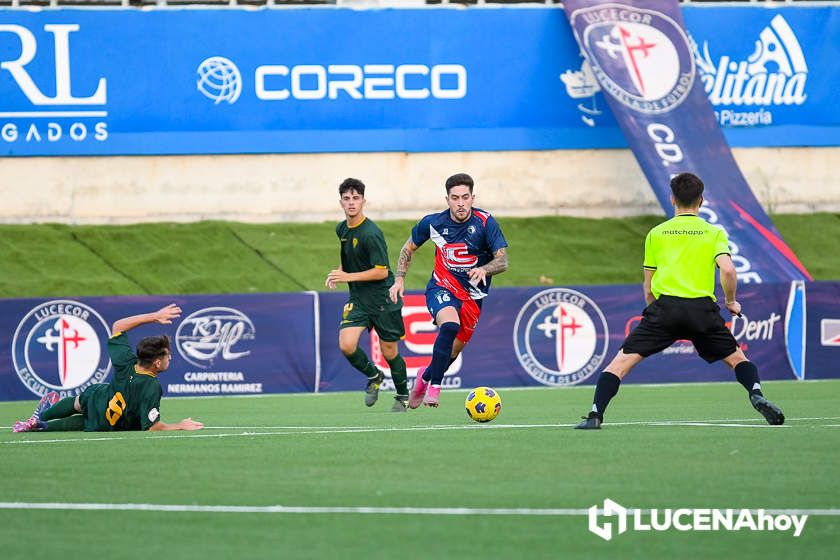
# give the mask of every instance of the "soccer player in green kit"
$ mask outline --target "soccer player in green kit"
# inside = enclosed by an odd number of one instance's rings
[[[741,305],[736,299],[737,276],[725,232],[699,217],[704,185],[700,178],[691,173],[682,173],[671,178],[672,202],[675,207],[675,217],[653,228],[646,237],[644,263],[644,293],[647,305],[642,319],[625,340],[617,355],[600,375],[596,385],[592,409],[575,429],[600,429],[608,403],[617,393],[622,379],[643,359],[661,351],[680,339],[691,340],[701,358],[710,363],[722,360],[733,370],[737,380],[747,391],[751,405],[772,425],[782,425],[785,418],[781,409],[766,399],[762,393],[757,367],[749,361],[725,323],[714,295],[716,265],[720,270],[720,281],[725,297],[724,305],[732,315],[741,315]]]
[[[364,215],[365,196],[365,186],[359,179],[347,178],[339,186],[340,203],[347,219],[336,226],[336,233],[341,243],[341,268],[330,271],[324,284],[331,289],[335,289],[337,283],[346,282],[349,287],[349,298],[344,307],[339,336],[339,347],[352,366],[366,375],[365,405],[371,407],[378,401],[379,387],[385,376],[357,345],[363,331],[375,328],[380,340],[381,351],[390,368],[396,392],[392,412],[406,412],[408,398],[406,365],[398,350],[398,342],[405,334],[402,316],[402,300],[391,301],[389,290],[394,283],[394,276],[390,269],[387,248],[383,233],[375,223]]]
[[[203,428],[203,424],[188,418],[176,423],[168,424],[160,420],[160,403],[162,389],[157,376],[168,368],[171,360],[169,339],[166,335],[145,337],[138,342],[136,355],[130,346],[126,332],[138,326],[149,323],[171,324],[172,320],[180,316],[181,310],[177,305],[171,304],[155,312],[122,318],[114,323],[107,348],[115,372],[110,383],[94,384],[87,388],[79,395],[59,400],[58,392],[51,391],[42,398],[30,419],[16,423],[12,431],[126,431],[197,430]]]

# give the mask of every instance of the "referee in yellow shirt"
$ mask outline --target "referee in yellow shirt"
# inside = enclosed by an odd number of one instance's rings
[[[784,424],[784,415],[779,408],[765,399],[762,393],[757,367],[748,360],[723,320],[714,296],[715,266],[720,267],[720,278],[725,297],[725,306],[734,315],[740,315],[741,306],[736,299],[737,274],[731,258],[727,237],[723,230],[709,224],[697,215],[703,200],[704,183],[695,174],[683,173],[672,178],[670,184],[676,216],[653,228],[646,237],[644,264],[644,292],[647,305],[640,322],[629,335],[616,356],[602,373],[597,381],[592,410],[575,429],[600,429],[608,403],[617,393],[622,379],[642,360],[667,348],[677,340],[691,340],[700,357],[710,363],[721,360],[734,370],[736,378],[748,391],[751,404],[772,425]]]

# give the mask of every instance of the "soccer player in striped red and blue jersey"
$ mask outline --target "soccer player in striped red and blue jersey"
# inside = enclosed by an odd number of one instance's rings
[[[402,297],[404,290],[404,279],[415,251],[429,239],[436,245],[434,268],[426,289],[426,304],[440,331],[434,344],[431,364],[418,376],[409,398],[409,408],[417,408],[421,403],[437,408],[442,380],[447,369],[469,341],[476,327],[480,315],[483,298],[488,294],[492,276],[507,270],[506,241],[498,223],[488,212],[474,207],[473,180],[468,174],[460,173],[447,178],[446,185],[448,210],[425,216],[413,228],[410,237],[401,249],[394,284],[389,291],[393,302]]]

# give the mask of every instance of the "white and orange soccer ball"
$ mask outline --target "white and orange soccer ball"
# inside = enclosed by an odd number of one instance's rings
[[[466,411],[469,417],[475,421],[483,423],[491,421],[497,417],[501,409],[501,399],[497,391],[488,387],[478,387],[470,392],[467,397],[465,403]]]

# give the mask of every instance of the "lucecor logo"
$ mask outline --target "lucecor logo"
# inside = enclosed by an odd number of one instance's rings
[[[540,292],[532,297],[520,310],[515,323],[513,336],[516,355],[522,367],[535,379],[546,385],[571,385],[579,383],[594,374],[606,356],[609,336],[606,319],[599,307],[585,294],[567,288],[554,288]]]
[[[594,74],[598,77],[602,88],[619,102],[640,113],[653,114],[668,112],[683,102],[690,91],[695,77],[695,67],[687,35],[674,20],[660,12],[619,4],[607,4],[580,9],[573,12],[570,18],[571,25]]]
[[[43,303],[30,310],[19,323],[13,337],[12,348],[15,371],[25,385],[35,394],[42,395],[51,390],[58,391],[62,397],[80,394],[89,385],[103,381],[110,371],[110,362],[107,353],[103,351],[103,342],[108,340],[109,330],[103,318],[92,308],[80,302],[69,300],[56,300]]]

